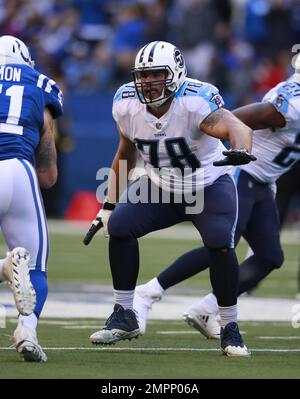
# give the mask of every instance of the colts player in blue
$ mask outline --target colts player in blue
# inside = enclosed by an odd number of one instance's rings
[[[300,57],[298,57],[295,65],[296,71],[288,80],[280,83],[269,91],[260,103],[255,103],[233,110],[233,114],[253,129],[253,152],[258,161],[237,167],[232,171],[237,183],[239,202],[239,214],[235,237],[235,246],[239,242],[241,235],[246,239],[253,251],[252,255],[242,262],[239,269],[239,295],[254,288],[257,284],[274,270],[279,268],[284,260],[284,256],[280,241],[280,226],[274,193],[276,189],[276,180],[290,169],[300,158]],[[204,247],[195,249],[183,255],[157,277],[145,284],[137,287],[134,305],[140,316],[143,332],[145,332],[147,317],[153,303],[161,298],[164,290],[207,268],[210,262],[208,249]],[[218,308],[216,295],[211,293],[188,308],[184,314],[184,320],[208,338],[220,339],[220,326],[217,320]]]
[[[134,82],[123,85],[116,93],[113,106],[113,114],[120,136],[120,144],[114,159],[108,185],[107,198],[94,223],[103,223],[104,233],[110,236],[109,253],[115,300],[114,310],[103,329],[92,334],[90,341],[95,344],[111,344],[120,340],[138,337],[140,332],[133,306],[134,293],[139,267],[138,238],[152,231],[162,229],[187,220],[192,222],[206,243],[211,259],[211,282],[214,290],[217,294],[223,328],[221,345],[223,352],[229,356],[248,356],[249,352],[241,339],[237,324],[237,299],[238,265],[232,239],[237,215],[236,190],[233,180],[228,173],[231,164],[246,164],[255,159],[251,154],[252,131],[230,112],[222,108],[223,101],[215,86],[186,77],[185,63],[180,50],[170,43],[158,41],[145,45],[137,54],[133,71]],[[134,168],[137,153],[144,159],[146,175],[135,181],[122,194],[114,181],[119,182],[124,162],[128,173]],[[176,197],[179,193],[204,196],[204,209],[198,209],[194,203],[189,207],[186,195]],[[229,139],[232,149],[226,152],[220,139]],[[145,198],[139,201],[132,199],[137,192],[143,193],[145,188]],[[168,202],[162,199],[167,191],[170,196]],[[153,200],[155,192],[159,194],[157,202]],[[223,154],[228,156],[221,160]]]
[[[39,317],[47,297],[48,289],[46,277],[49,248],[47,225],[44,209],[39,187],[48,188],[55,184],[57,178],[56,151],[53,136],[54,119],[62,115],[62,94],[54,81],[35,70],[28,48],[21,40],[11,36],[1,36],[0,41],[0,173],[0,219],[1,229],[10,252],[4,260],[0,261],[0,280],[9,282],[13,290],[16,304],[20,314],[14,336],[16,350],[24,357],[25,361],[45,362],[48,358],[38,343],[36,331]]]

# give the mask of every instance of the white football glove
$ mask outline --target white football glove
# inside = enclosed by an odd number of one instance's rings
[[[108,226],[108,222],[115,205],[108,202],[104,202],[103,206],[99,212],[96,217],[96,221],[98,217],[101,221],[103,225],[103,232],[104,236],[108,238],[109,237]],[[108,205],[112,205],[114,207],[109,207],[110,209],[106,209],[106,207],[108,208]]]
[[[115,204],[105,201],[102,208],[98,213],[93,221],[91,226],[89,230],[85,236],[83,242],[86,245],[88,245],[94,236],[97,232],[99,230],[103,227],[103,232],[105,237],[109,237],[108,228],[108,221],[111,214],[115,207]]]

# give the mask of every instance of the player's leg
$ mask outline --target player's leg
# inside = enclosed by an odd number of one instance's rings
[[[253,185],[252,190],[256,197],[261,199],[255,202],[252,208],[251,215],[246,229],[244,235],[254,252],[254,254],[244,261],[240,266],[239,271],[239,295],[253,288],[266,276],[273,270],[281,265],[283,261],[283,254],[280,243],[279,230],[279,225],[276,206],[274,201],[272,192],[267,185]],[[194,305],[195,312],[199,314],[208,308],[212,312],[217,312],[217,300],[213,293],[212,293]],[[244,219],[244,212],[250,206],[246,204],[251,196],[246,195],[248,190],[243,191],[240,186],[239,191],[240,207],[239,220]],[[208,329],[204,335],[207,335],[213,331]],[[213,322],[213,318],[211,318],[211,325]]]
[[[276,200],[279,216],[280,224],[281,228],[286,218],[291,199],[298,192],[300,188],[300,180],[299,176],[300,172],[300,161],[298,161],[296,165],[286,173],[279,178],[276,184],[277,185]]]
[[[177,259],[161,273],[146,283],[136,287],[135,291],[133,308],[137,311],[139,318],[139,322],[141,334],[145,334],[147,322],[151,310],[154,303],[162,299],[164,292],[169,288],[183,281],[208,268],[210,263],[209,253],[206,247],[201,247],[190,251],[181,256]],[[194,327],[198,329],[205,329],[206,324],[210,324],[211,316],[209,312],[201,313],[203,312],[198,313],[199,309],[197,306],[197,314],[190,308],[184,314],[184,320],[189,324],[195,324]],[[217,334],[219,338],[220,330],[219,324],[213,320],[214,326],[209,328],[210,334],[213,335],[208,338],[216,338],[214,334]]]
[[[202,248],[197,248],[186,253],[174,261],[173,263],[157,276],[157,279],[162,288],[165,290],[206,269],[209,267],[210,259],[207,247],[200,247]],[[239,206],[238,219],[235,232],[234,241],[235,247],[239,241],[242,234],[245,229],[250,218],[254,202],[255,202],[255,195],[249,186],[249,180],[250,176],[244,172],[238,174],[237,183],[237,188],[239,199]],[[205,203],[209,203],[209,199],[206,198],[209,192],[210,191],[206,190],[205,199]]]
[[[275,201],[267,185],[264,190],[264,194],[261,200],[255,204],[252,216],[245,231],[244,236],[253,250],[254,254],[240,264],[240,268],[239,291],[239,295],[254,288],[259,282],[275,269],[278,269],[282,264],[284,260],[284,254],[280,242],[279,219]]]
[[[146,283],[136,288],[134,303],[134,309],[138,311],[142,321],[141,327],[142,333],[145,333],[148,316],[154,302],[160,300],[165,290],[208,268],[210,263],[209,250],[205,247],[200,247],[192,250],[179,257],[168,267],[156,277]],[[191,305],[184,313],[183,318],[187,323],[201,332],[208,338],[219,339],[220,333],[220,327],[216,317],[218,313],[218,305],[215,296],[211,293],[204,298]],[[242,212],[239,212],[238,224],[235,235],[235,244],[239,241],[241,232],[244,230],[250,216],[255,197],[253,192],[249,189],[248,174],[242,172],[237,174],[238,186],[238,191],[246,191],[241,206]],[[205,195],[207,197],[207,189]],[[204,197],[205,203],[207,199]]]
[[[139,257],[138,238],[143,236],[152,231],[159,230],[173,225],[183,220],[177,209],[172,204],[164,203],[150,203],[151,195],[157,188],[152,184],[148,178],[143,177],[143,181],[140,179],[132,184],[128,190],[137,191],[140,184],[146,184],[148,192],[148,201],[135,203],[127,202],[124,200],[128,196],[128,192],[123,195],[111,216],[109,220],[108,229],[110,234],[109,245],[109,251],[110,265],[113,282],[115,305],[114,311],[106,325],[105,328],[95,333],[91,337],[91,342],[97,344],[109,344],[117,341],[121,339],[129,339],[136,337],[140,334],[133,309],[134,292],[139,270]]]
[[[25,315],[28,315],[32,313],[34,309],[36,301],[36,294],[30,281],[28,265],[29,263],[29,255],[27,249],[20,247],[13,248],[12,252],[8,252],[6,258],[0,260],[0,282],[5,281],[7,282],[12,290],[14,299],[18,312]],[[1,177],[0,182],[0,224],[2,227],[3,220],[9,211],[11,206],[11,202],[13,195],[13,174],[11,170],[14,160],[4,160],[0,162],[0,173]]]
[[[4,236],[10,250],[16,247],[23,247],[27,249],[30,255],[29,270],[30,268],[30,280],[36,292],[36,305],[34,311],[31,315],[27,316],[20,315],[18,319],[18,325],[14,335],[17,351],[23,355],[25,360],[32,361],[46,361],[47,357],[38,343],[36,332],[39,317],[41,313],[47,297],[48,289],[46,275],[46,271],[49,248],[47,225],[43,205],[35,172],[32,166],[26,161],[15,160],[15,164],[13,170],[14,178],[13,193],[9,210],[2,221],[2,228]]]
[[[259,220],[261,224],[265,226],[267,230],[270,230],[270,225],[266,226],[266,215],[268,215],[268,220],[270,219],[269,210],[262,210],[261,214],[257,214],[256,204],[261,202],[261,201],[268,193],[267,198],[274,202],[272,198],[272,193],[268,186],[257,183],[251,176],[244,172],[241,172],[238,180],[239,208],[239,212],[238,223],[236,233],[236,243],[237,243],[241,234],[247,230],[248,224]],[[210,324],[204,332],[199,329],[205,336],[211,336],[215,330],[210,328],[210,325],[214,326],[214,318],[218,311],[218,307],[217,300],[214,294],[211,293],[191,306],[195,314],[202,314],[209,311],[212,315],[210,318]],[[268,233],[263,233],[259,240],[260,244],[265,246],[266,240],[263,236]],[[253,235],[256,236],[259,225],[256,225],[255,222],[253,226]],[[243,271],[239,276],[239,281],[243,286],[243,281],[245,278]],[[271,207],[267,203],[266,208],[269,207],[272,214],[272,202]],[[278,253],[278,248],[274,252],[275,258]],[[279,249],[279,257],[282,255]],[[271,219],[275,219],[271,215]]]
[[[0,260],[0,281],[5,281],[8,283],[12,290],[16,307],[19,313],[23,315],[30,315],[34,311],[36,304],[36,293],[30,280],[29,267],[30,255],[27,249],[23,247],[14,247],[11,252],[7,252],[6,258]]]
[[[245,346],[238,331],[237,318],[238,263],[234,248],[234,237],[237,220],[238,203],[237,202],[237,191],[234,183],[229,174],[221,177],[211,186],[206,189],[204,209],[201,214],[191,216],[191,220],[200,233],[205,244],[209,252],[210,260],[210,277],[212,286],[218,303],[221,321],[221,347],[224,353],[230,356],[248,356],[249,352]]]
[[[217,299],[213,292],[191,305],[184,313],[184,320],[190,325],[199,331],[208,338],[218,339],[220,335],[220,327],[217,318],[219,311]],[[239,200],[239,205],[238,220],[235,235],[235,247],[240,239],[242,233],[245,229],[250,218],[257,194],[254,188],[253,179],[252,177],[243,171],[237,170],[235,176]],[[182,269],[192,270],[192,265],[201,265],[201,270],[203,270],[203,258],[206,262],[206,268],[209,263],[207,256],[207,249],[200,248],[202,249],[191,251],[186,257],[182,256]],[[168,281],[172,281],[170,277]]]
[[[279,214],[280,226],[282,227],[286,217],[292,197],[297,193],[300,193],[300,160],[290,170],[279,178],[277,182],[277,186],[276,201]],[[297,298],[300,297],[300,254],[299,252],[298,261],[298,291]]]
[[[255,254],[247,259],[240,265],[239,284],[239,294],[253,288],[257,283],[274,269],[280,267],[283,262],[283,252],[280,244],[278,216],[272,193],[267,185],[253,185],[253,192],[256,192],[255,197],[261,197],[261,201],[256,201],[254,205],[250,207],[249,202],[250,197],[246,191],[242,191],[242,186],[239,185],[239,203],[240,207],[238,229],[241,232],[244,228],[244,221],[249,220],[246,228],[243,234],[249,243]],[[251,210],[251,217],[248,216],[249,210]]]

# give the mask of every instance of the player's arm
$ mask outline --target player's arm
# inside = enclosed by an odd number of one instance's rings
[[[204,119],[200,125],[200,130],[211,136],[218,138],[222,140],[229,140],[232,149],[244,149],[250,153],[252,146],[252,130],[229,111],[223,108],[220,108],[210,114]]]
[[[36,150],[36,170],[39,183],[41,187],[47,189],[52,187],[56,183],[57,177],[57,157],[55,144],[53,134],[54,126],[54,122],[50,112],[46,107],[44,114],[44,124],[40,134],[40,141],[38,146]]]
[[[253,130],[258,129],[284,127],[286,123],[284,116],[279,112],[277,110],[273,104],[269,102],[261,102],[247,105],[236,109],[231,112],[244,123],[253,129]]]
[[[213,166],[236,165],[243,165],[256,160],[255,156],[251,155],[252,141],[252,130],[229,111],[220,107],[219,109],[208,115],[200,125],[200,129],[207,134],[220,139],[229,141],[232,149],[222,152],[226,157],[223,159],[213,162]]]
[[[108,193],[102,207],[96,216],[89,230],[85,236],[83,241],[85,245],[88,245],[98,230],[103,227],[103,232],[105,237],[109,237],[108,224],[109,218],[115,207],[116,202],[119,200],[119,196],[126,187],[128,180],[129,172],[135,167],[137,155],[135,144],[129,140],[122,134],[121,129],[117,126],[120,138],[119,145],[113,161],[112,163],[111,170],[108,180]],[[126,164],[126,178],[124,182],[120,180],[121,167],[125,167]],[[125,165],[122,163],[119,161],[125,161]]]
[[[119,196],[126,187],[128,179],[128,175],[131,170],[135,167],[137,157],[137,153],[135,144],[128,139],[122,134],[121,129],[117,126],[118,131],[120,139],[118,148],[111,166],[111,173],[108,180],[108,188],[107,201],[114,203],[118,202]],[[125,161],[127,165],[127,181],[120,181],[120,161]],[[124,185],[125,186],[120,187],[120,183]]]

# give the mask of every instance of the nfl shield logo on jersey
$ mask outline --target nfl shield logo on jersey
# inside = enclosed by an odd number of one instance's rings
[[[276,103],[276,107],[279,108],[280,108],[285,100],[283,96],[281,94],[277,96]]]
[[[218,94],[212,94],[212,96],[210,100],[211,102],[215,103],[215,105],[219,108],[221,107],[223,103],[222,102],[221,96],[217,93]]]

